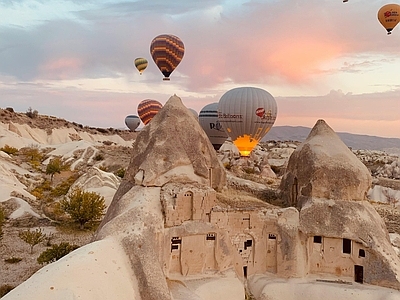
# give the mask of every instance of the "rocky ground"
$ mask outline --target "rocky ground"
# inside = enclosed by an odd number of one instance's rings
[[[7,220],[3,228],[4,235],[0,242],[0,296],[10,288],[14,287],[27,279],[42,266],[37,261],[38,256],[51,245],[66,242],[80,246],[89,243],[95,230],[95,226],[81,230],[71,224],[50,220],[52,216],[48,214],[45,218],[39,219],[30,217],[16,220]],[[217,196],[221,206],[246,207],[268,207],[281,206],[278,190],[281,177],[284,173],[287,161],[299,142],[281,142],[269,141],[258,146],[249,159],[238,158],[237,154],[229,144],[219,152],[219,157],[228,172],[228,189]],[[374,178],[373,184],[381,187],[387,191],[400,191],[400,161],[398,156],[380,151],[352,150],[370,170]],[[93,135],[100,134],[119,135],[127,141],[133,140],[137,134],[124,130],[93,128],[47,116],[29,117],[25,114],[17,113],[5,109],[0,111],[0,121],[5,122],[10,121],[21,124],[28,124],[32,127],[43,128],[51,132],[52,128],[56,128],[65,126],[88,132]],[[112,143],[104,143],[95,147],[100,159],[96,161],[85,160],[77,173],[81,176],[92,166],[100,167],[107,172],[114,173],[122,169],[126,169],[133,154],[131,147],[119,146]],[[390,233],[400,234],[400,214],[398,194],[392,193],[393,201],[370,199],[378,212],[384,219]],[[32,254],[28,244],[19,238],[19,232],[24,230],[39,228],[49,237],[34,247]],[[56,174],[52,183],[53,187],[69,178],[72,174],[65,172],[61,174]],[[15,156],[10,157],[16,165],[27,167],[24,156]],[[36,205],[32,204],[35,210],[46,215],[45,205]],[[83,154],[81,150],[75,153],[76,159],[81,159]],[[48,179],[49,175],[42,174],[41,177]],[[30,185],[34,182],[32,178]]]

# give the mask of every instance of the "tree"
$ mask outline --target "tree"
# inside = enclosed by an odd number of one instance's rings
[[[85,224],[89,222],[99,220],[103,215],[105,211],[106,207],[104,197],[94,192],[85,192],[78,188],[76,188],[71,192],[69,196],[65,198],[60,201],[61,208],[76,222],[80,223],[80,229],[83,229]]]
[[[26,113],[26,115],[30,118],[36,118],[38,115],[38,111],[36,110],[34,110],[30,107],[29,107]]]
[[[65,164],[61,158],[59,157],[53,157],[55,158],[51,159],[46,168],[46,174],[50,175],[51,177],[50,176],[51,181],[53,180],[53,176],[57,173],[60,174],[62,170],[65,170],[69,168],[69,165]]]
[[[42,233],[42,232],[41,228],[38,228],[34,231],[30,231],[30,229],[24,231],[20,231],[19,233],[19,237],[24,241],[30,245],[30,252],[32,255],[33,251],[33,247],[46,239],[46,234]]]
[[[38,258],[37,257],[37,261],[39,264],[50,263],[58,260],[69,253],[78,248],[80,247],[76,245],[72,245],[66,242],[63,242],[59,244],[52,245],[52,247],[42,252]]]

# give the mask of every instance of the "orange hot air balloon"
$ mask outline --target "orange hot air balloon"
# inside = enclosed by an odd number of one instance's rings
[[[145,99],[139,103],[137,110],[139,116],[144,125],[147,125],[151,120],[158,112],[162,107],[161,103],[155,100],[149,99]]]
[[[382,6],[379,10],[377,15],[379,21],[386,30],[388,35],[392,33],[391,32],[398,23],[399,23],[400,19],[400,5],[396,4],[389,4]]]
[[[163,80],[170,80],[169,77],[181,61],[184,55],[184,45],[180,38],[176,36],[168,34],[163,34],[154,38],[151,43],[150,48],[150,52],[153,59],[155,63],[160,70],[164,76]]]

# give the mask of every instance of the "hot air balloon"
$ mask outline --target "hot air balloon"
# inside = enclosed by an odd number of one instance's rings
[[[218,119],[218,102],[212,103],[207,105],[202,108],[199,114],[199,121],[200,125],[207,135],[209,139],[215,150],[219,150],[222,144],[227,140],[228,136]]]
[[[199,116],[196,110],[192,109],[193,108],[188,108],[191,113],[192,113],[196,120],[198,120]]]
[[[128,115],[127,117],[126,115],[125,122],[126,126],[132,131],[136,131],[135,130],[140,124],[140,118],[138,116],[134,115]]]
[[[238,87],[230,90],[223,94],[218,105],[218,119],[228,135],[239,150],[242,156],[249,156],[251,151],[266,134],[274,124],[277,114],[277,105],[273,96],[268,92],[262,89],[253,87]]]
[[[382,6],[379,10],[377,15],[379,21],[386,30],[388,35],[392,33],[391,32],[398,23],[399,23],[400,19],[399,12],[400,14],[400,5],[396,4],[389,4]]]
[[[140,102],[137,109],[139,117],[144,124],[145,125],[147,125],[150,121],[158,112],[162,107],[161,103],[155,100],[149,99],[145,99]]]
[[[154,38],[151,43],[150,48],[150,52],[153,59],[155,63],[160,70],[164,76],[163,80],[170,80],[169,77],[181,61],[184,55],[184,45],[182,41],[176,36],[168,34],[163,34]]]
[[[134,60],[134,64],[135,66],[138,70],[140,74],[141,76],[143,72],[146,68],[148,64],[148,63],[147,59],[143,58],[137,58]]]

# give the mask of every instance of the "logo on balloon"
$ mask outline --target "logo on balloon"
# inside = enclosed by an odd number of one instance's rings
[[[384,14],[385,18],[387,18],[391,16],[391,11],[386,11]]]
[[[209,126],[210,124],[210,129],[214,129],[218,131],[223,131],[222,126],[219,122],[218,120],[216,123],[210,123]]]
[[[262,119],[265,119],[270,120],[272,117],[272,111],[270,110],[269,109],[266,113],[264,108],[258,108],[255,113],[256,115]]]
[[[265,114],[265,109],[263,108],[258,108],[256,111],[256,115],[260,117],[260,118],[264,118],[263,117]]]

